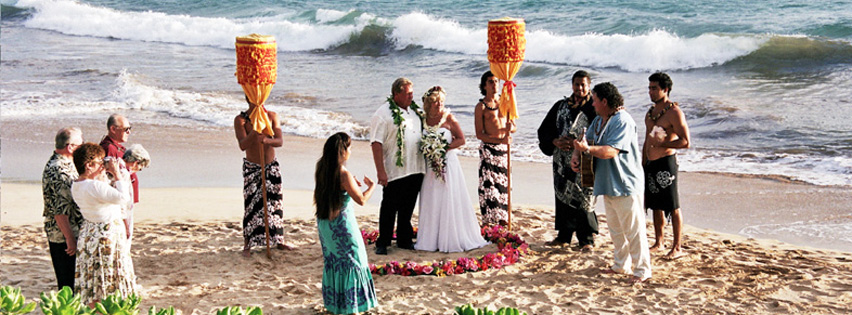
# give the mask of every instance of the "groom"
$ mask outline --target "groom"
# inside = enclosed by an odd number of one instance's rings
[[[376,255],[387,255],[387,247],[391,245],[395,222],[398,215],[397,246],[404,249],[413,249],[413,229],[410,221],[424,177],[424,161],[418,147],[421,137],[423,112],[413,101],[413,83],[405,78],[397,78],[392,85],[392,96],[376,110],[371,119],[370,138],[372,151],[377,173],[378,184],[384,186],[379,219],[379,237],[376,243]]]

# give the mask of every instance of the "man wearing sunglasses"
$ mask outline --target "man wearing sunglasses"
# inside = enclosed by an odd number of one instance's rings
[[[126,150],[126,148],[122,145],[127,141],[131,131],[131,126],[128,120],[123,116],[119,114],[113,114],[108,117],[107,124],[108,132],[99,145],[106,151],[106,157],[111,157],[117,159],[121,167],[127,167],[122,159]],[[135,172],[130,175],[133,191],[133,200],[134,204],[139,202],[138,181]]]

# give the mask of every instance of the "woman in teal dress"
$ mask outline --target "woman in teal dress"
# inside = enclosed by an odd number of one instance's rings
[[[373,182],[365,176],[363,180],[367,187],[365,191],[360,190],[361,183],[344,167],[350,155],[351,138],[346,134],[341,132],[331,136],[325,143],[322,156],[317,163],[315,177],[316,187],[314,193],[319,234],[324,258],[324,268],[322,282],[322,291],[325,308],[333,314],[352,314],[366,311],[378,305],[363,239],[352,208],[351,200],[362,206],[371,196],[375,187]]]

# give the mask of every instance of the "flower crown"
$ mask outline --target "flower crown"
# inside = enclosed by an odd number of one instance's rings
[[[446,91],[440,86],[433,86],[422,96],[422,100],[425,104],[426,103],[426,99],[434,94],[439,93],[445,94],[443,95],[446,96]]]

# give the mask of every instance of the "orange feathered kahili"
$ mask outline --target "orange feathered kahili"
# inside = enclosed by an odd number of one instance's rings
[[[265,113],[263,106],[277,80],[277,45],[274,36],[254,34],[236,38],[236,76],[250,102],[257,105],[249,114],[253,129],[258,132],[274,136],[272,125]]]
[[[499,103],[500,112],[512,119],[518,118],[514,89],[515,84],[512,80],[522,64],[524,59],[526,43],[525,34],[525,23],[523,19],[507,18],[492,20],[488,22],[488,59],[490,63],[490,67],[493,74],[500,79],[506,81],[503,87]]]

